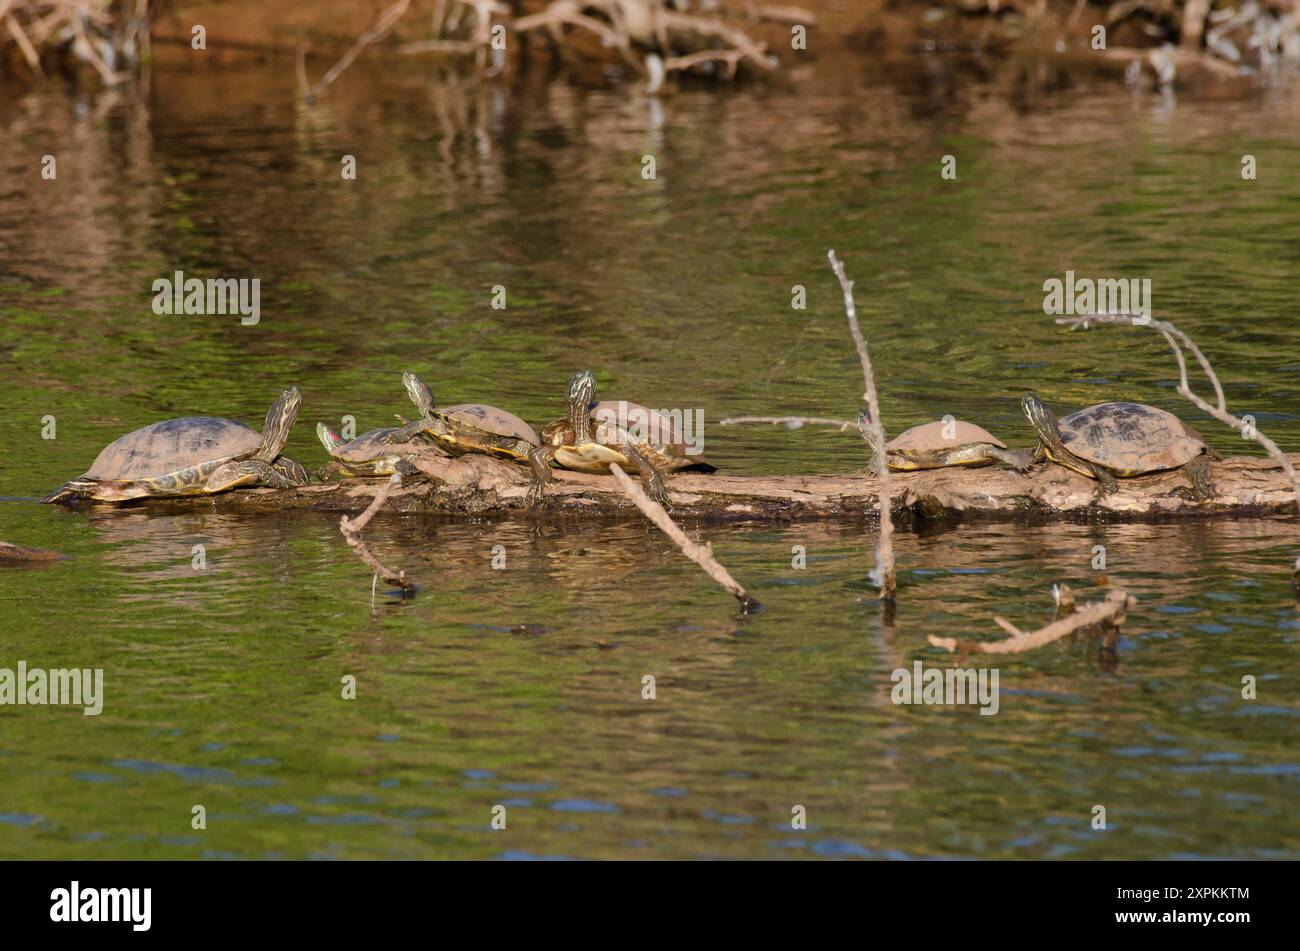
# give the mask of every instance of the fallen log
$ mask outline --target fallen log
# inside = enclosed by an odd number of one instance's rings
[[[1026,516],[1150,520],[1184,517],[1272,515],[1294,513],[1295,501],[1290,480],[1273,459],[1235,457],[1213,464],[1215,498],[1200,503],[1178,495],[1189,482],[1179,470],[1119,481],[1119,491],[1104,499],[1096,497],[1097,483],[1055,465],[1041,465],[1025,476],[1002,468],[952,468],[891,474],[893,515],[901,521],[962,517],[1021,518]],[[675,518],[735,521],[878,517],[878,481],[868,472],[836,475],[752,476],[680,473],[666,477]],[[484,456],[466,456],[455,459],[424,455],[413,463],[426,478],[412,475],[392,490],[385,507],[391,512],[484,516],[525,514],[529,472],[523,467]],[[360,512],[368,506],[384,479],[368,479],[319,484],[289,489],[241,489],[216,495],[169,500],[140,500],[150,506],[210,507],[225,511],[266,512],[298,509],[333,512]],[[556,470],[540,518],[640,518],[640,514],[612,478]],[[1300,466],[1300,454],[1290,459]]]

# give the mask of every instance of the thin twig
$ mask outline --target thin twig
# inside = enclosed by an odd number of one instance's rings
[[[304,98],[310,104],[320,92],[334,81],[344,71],[348,68],[365,47],[385,36],[405,13],[412,0],[399,0],[381,12],[374,25],[359,37],[353,45],[335,65],[315,84],[309,89]]]
[[[791,429],[796,429],[806,425],[831,426],[837,427],[840,431],[853,430],[858,431],[860,425],[856,422],[829,418],[785,416],[780,417],[750,416],[727,417],[720,421],[720,425],[727,425],[749,423],[767,423],[777,425],[784,425]]]
[[[710,543],[699,544],[690,540],[659,503],[649,498],[642,489],[616,464],[611,464],[610,470],[622,489],[642,513],[671,539],[687,557],[696,563],[710,577],[735,597],[740,602],[743,613],[749,613],[760,606],[714,557]]]
[[[375,495],[371,503],[363,513],[354,520],[345,515],[340,520],[340,530],[349,546],[372,571],[375,576],[383,577],[386,582],[399,585],[407,595],[415,592],[415,585],[407,579],[403,570],[395,571],[383,565],[369,550],[360,536],[361,532],[386,501],[393,489],[401,485],[401,473],[394,473]]]
[[[879,497],[881,512],[881,524],[876,573],[879,577],[881,600],[889,600],[895,596],[896,583],[892,541],[892,526],[889,470],[885,456],[886,439],[880,413],[874,378],[867,347],[858,323],[853,295],[853,282],[848,279],[843,266],[832,249],[828,251],[828,258],[843,291],[845,309],[851,334],[861,362],[865,385],[864,397],[868,403],[869,417],[865,426],[860,426],[864,436],[872,446],[875,454],[874,469],[880,480]]]
[[[1104,600],[1079,607],[1075,612],[1032,632],[1021,632],[999,616],[994,619],[998,625],[1013,635],[1008,638],[990,642],[967,641],[954,638],[929,635],[927,640],[933,645],[951,652],[1008,654],[1025,652],[1045,645],[1077,630],[1108,621],[1116,626],[1122,624],[1127,611],[1135,607],[1136,599],[1122,590],[1112,590]]]

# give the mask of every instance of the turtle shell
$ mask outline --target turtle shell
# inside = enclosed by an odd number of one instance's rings
[[[397,431],[397,427],[383,427],[363,433],[330,454],[336,457],[351,462],[367,462],[379,457],[393,454],[392,445],[382,441],[390,434]]]
[[[250,457],[261,447],[262,435],[244,424],[228,419],[212,417],[184,417],[151,424],[120,437],[102,450],[84,477],[99,480],[127,481],[152,479],[192,467]]]
[[[511,413],[494,407],[482,404],[458,404],[453,406],[439,407],[439,411],[458,420],[495,434],[525,440],[535,445],[541,444],[538,435],[528,423]]]
[[[641,445],[653,462],[672,471],[692,469],[711,472],[717,469],[699,454],[688,454],[684,434],[674,419],[638,403],[622,400],[604,400],[596,402],[591,410],[591,417],[597,424],[597,442],[615,442],[614,438],[603,438],[600,429],[604,426],[622,426],[625,432]]]
[[[1180,467],[1207,450],[1206,444],[1195,429],[1167,411],[1149,405],[1124,402],[1113,402],[1092,406],[1060,419],[1058,425],[1061,441],[1069,451],[1080,458],[1101,466],[1119,475],[1136,475]]]
[[[886,448],[895,451],[939,451],[969,444],[982,443],[1005,449],[1007,445],[978,425],[957,420],[952,426],[951,436],[944,435],[949,424],[944,421],[935,421],[910,428],[888,442]]]

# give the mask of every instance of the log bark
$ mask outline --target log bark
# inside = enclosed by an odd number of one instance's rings
[[[1255,516],[1294,513],[1295,501],[1289,479],[1273,459],[1237,456],[1212,465],[1216,496],[1202,503],[1177,495],[1189,482],[1179,470],[1119,481],[1119,491],[1104,499],[1096,497],[1097,483],[1053,464],[1041,466],[1025,476],[1003,468],[955,468],[891,474],[894,516],[902,521],[952,518],[1103,517],[1142,521],[1184,517]],[[675,518],[717,521],[746,521],[878,517],[878,481],[867,472],[836,475],[751,476],[681,473],[666,477]],[[426,455],[415,462],[427,479],[411,476],[391,492],[387,511],[464,516],[523,515],[528,484],[527,468],[484,456],[466,456],[455,460]],[[301,509],[334,512],[360,512],[367,507],[384,479],[365,479],[286,489],[241,489],[217,495],[185,499],[140,501],[152,507],[180,506],[251,512]],[[641,518],[612,477],[556,471],[541,518]],[[1300,454],[1289,457],[1299,466]]]

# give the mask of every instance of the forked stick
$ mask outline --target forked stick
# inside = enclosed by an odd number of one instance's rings
[[[998,641],[984,642],[929,635],[928,639],[931,644],[951,652],[1007,654],[1025,652],[1045,645],[1077,630],[1108,621],[1117,626],[1123,623],[1126,612],[1135,606],[1136,599],[1122,590],[1112,590],[1104,600],[1079,607],[1073,613],[1032,632],[1021,632],[1004,619],[996,616],[995,622],[1013,636]]]

